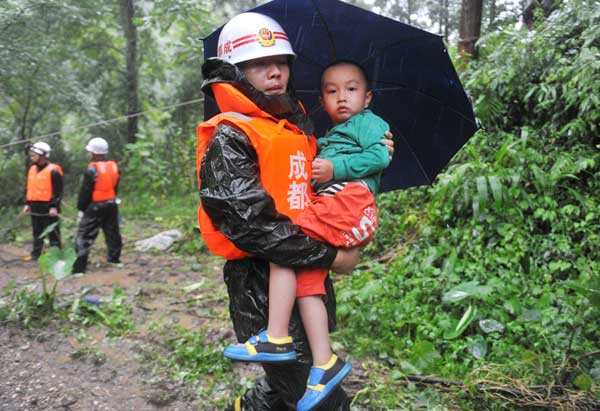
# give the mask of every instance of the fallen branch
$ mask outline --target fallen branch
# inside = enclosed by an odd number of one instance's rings
[[[585,353],[578,358],[578,362],[581,362],[581,360],[586,359],[584,358],[600,355],[600,350],[596,350],[591,352]]]
[[[493,381],[481,381],[468,384],[462,381],[452,380],[429,376],[407,375],[406,380],[419,384],[431,384],[451,388],[457,388],[467,393],[473,394],[480,398],[486,398],[495,397],[519,407],[530,408],[584,411],[600,410],[600,401],[595,400],[590,394],[579,391],[573,391],[562,385],[560,386],[553,385],[521,386],[515,381],[515,387]]]

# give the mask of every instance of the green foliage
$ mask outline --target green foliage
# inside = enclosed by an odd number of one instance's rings
[[[175,149],[148,139],[140,139],[134,144],[127,144],[126,151],[125,169],[123,175],[123,187],[127,188],[128,193],[147,203],[154,197],[193,192],[195,184],[195,153],[194,149],[195,139],[188,138],[185,144],[180,145]]]
[[[14,291],[11,285],[4,290],[4,297],[0,303],[0,319],[15,322],[28,326],[46,323],[61,314],[61,309],[57,307],[56,294],[56,287],[59,281],[71,274],[72,265],[76,257],[74,250],[70,248],[60,249],[53,246],[38,259],[41,279],[41,291],[36,291],[35,286],[22,288]],[[49,280],[54,283],[49,287]]]
[[[386,265],[373,264],[341,280],[338,290],[341,341],[357,355],[372,355],[385,361],[391,368],[408,373],[429,373],[468,380],[475,370],[496,363],[498,378],[515,378],[527,384],[547,383],[562,378],[583,390],[596,390],[587,376],[594,375],[592,362],[582,363],[577,373],[555,372],[557,367],[596,349],[600,338],[598,300],[600,277],[600,153],[597,148],[599,107],[591,96],[599,96],[597,61],[591,62],[588,56],[598,54],[598,10],[589,2],[571,1],[535,32],[506,32],[490,35],[483,43],[482,58],[465,73],[476,103],[475,109],[490,130],[475,135],[433,186],[388,194],[378,202],[382,219],[373,248],[378,252],[393,251],[396,258]],[[575,76],[581,69],[586,76]]]
[[[104,137],[110,144],[110,156],[125,165],[131,154],[125,155],[127,138],[127,106],[126,45],[121,22],[119,2],[6,0],[0,10],[0,132],[0,145],[41,136],[54,148],[51,159],[61,165],[65,172],[66,193],[72,194],[77,191],[85,162],[85,143],[92,137]],[[160,0],[142,4],[136,2],[134,23],[138,29],[138,93],[140,116],[138,138],[146,142],[144,149],[151,148],[153,154],[147,157],[158,163],[150,171],[144,162],[133,159],[134,165],[143,165],[142,170],[126,166],[121,192],[133,191],[155,195],[194,190],[195,128],[200,121],[199,114],[202,110],[199,68],[202,58],[202,36],[216,26],[205,1]],[[5,188],[0,196],[0,207],[22,202],[26,165],[25,144],[16,145],[0,149],[0,185]]]
[[[347,279],[339,294],[339,314],[352,328],[348,330],[342,327],[342,336],[361,354],[371,353],[384,356],[405,370],[422,371],[417,364],[424,355],[414,347],[422,341],[431,342],[443,358],[433,370],[449,376],[462,375],[488,361],[512,364],[515,376],[526,376],[534,381],[543,381],[552,375],[551,364],[559,363],[567,349],[568,337],[576,328],[575,351],[580,353],[594,349],[594,342],[600,338],[596,325],[599,319],[595,301],[598,280],[600,251],[598,244],[600,205],[596,195],[600,187],[600,154],[584,144],[567,147],[557,144],[547,147],[543,137],[526,129],[519,137],[507,133],[491,134],[480,133],[459,157],[461,162],[449,168],[423,198],[430,198],[416,228],[400,227],[400,239],[411,230],[418,229],[418,238],[404,248],[404,254],[389,266],[374,266]],[[381,228],[377,235],[387,240],[388,247],[396,247],[395,232]],[[530,375],[531,370],[520,367],[531,359],[530,353],[543,365]],[[372,330],[369,337],[355,331],[361,329]],[[478,153],[472,147],[482,147]]]
[[[51,312],[53,310],[56,297],[56,287],[59,281],[69,276],[72,272],[73,265],[77,257],[75,250],[71,247],[66,247],[63,249],[56,247],[52,247],[42,254],[38,261],[42,284],[42,293],[47,300],[48,308]],[[48,290],[48,274],[52,276],[54,280],[51,290]],[[52,229],[48,227],[50,230],[46,230],[48,233]]]
[[[126,148],[127,160],[127,167],[125,171],[123,180],[128,190],[139,194],[148,196],[150,193],[159,191],[166,192],[170,183],[166,172],[170,166],[165,159],[161,157],[157,150],[158,144],[152,141],[140,140],[134,144],[127,144]]]
[[[52,304],[50,304],[47,295],[41,292],[37,292],[31,287],[26,287],[15,291],[14,285],[10,285],[3,290],[3,297],[0,301],[0,321],[5,321],[18,323],[27,327],[31,326],[44,325],[57,315]]]
[[[184,330],[179,330],[178,335],[169,341],[166,348],[170,354],[164,359],[164,364],[172,373],[176,378],[189,382],[193,382],[206,378],[206,374],[220,376],[224,373],[231,370],[231,362],[223,357],[223,351],[225,347],[224,342],[217,344],[207,342],[206,335],[201,332],[195,332]]]
[[[472,92],[476,112],[487,128],[494,129],[508,129],[515,126],[529,125],[552,137],[566,139],[572,136],[585,142],[595,144],[599,143],[600,103],[600,19],[597,2],[589,0],[571,0],[565,2],[562,8],[537,26],[537,31],[500,31],[484,36],[479,43],[481,58],[465,73],[467,88]]]
[[[73,321],[79,322],[85,326],[89,326],[97,324],[101,324],[109,329],[109,336],[118,336],[126,334],[134,329],[134,322],[130,317],[131,311],[131,307],[126,304],[125,298],[122,288],[115,287],[110,301],[94,304],[85,300],[83,297],[76,298],[73,302],[70,308],[69,318]]]
[[[0,151],[0,186],[4,188],[0,194],[0,207],[8,207],[13,205],[20,199],[24,199],[24,185],[16,184],[16,182],[21,182],[25,183],[25,169],[23,164],[18,156],[13,156],[7,157],[3,151]]]

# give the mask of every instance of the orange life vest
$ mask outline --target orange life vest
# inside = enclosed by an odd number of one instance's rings
[[[217,83],[212,85],[214,95],[222,112],[197,127],[197,167],[198,185],[201,187],[200,170],[205,150],[212,138],[214,130],[219,124],[228,123],[240,129],[246,134],[257,153],[261,184],[273,199],[277,211],[293,219],[306,207],[312,194],[310,182],[311,172],[311,163],[316,153],[316,140],[314,136],[308,137],[296,126],[286,120],[280,120],[261,110],[233,86],[226,83]],[[230,259],[236,259],[249,256],[249,254],[240,250],[219,231],[215,227],[209,217],[200,205],[198,212],[199,227],[207,246],[214,254]],[[235,112],[227,112],[228,109],[236,109]]]
[[[57,170],[62,177],[63,172],[61,167],[52,163],[48,163],[48,165],[40,171],[35,164],[31,166],[28,172],[26,198],[27,201],[34,201],[47,202],[51,200],[53,191],[52,182],[52,174],[53,170]]]
[[[97,177],[92,195],[92,201],[97,202],[111,200],[116,197],[115,188],[119,179],[119,170],[116,162],[111,160],[107,161],[90,162],[88,166],[95,166],[97,173]]]

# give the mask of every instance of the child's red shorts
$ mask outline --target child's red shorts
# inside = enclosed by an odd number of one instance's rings
[[[360,182],[348,182],[333,185],[315,195],[310,204],[297,218],[295,222],[310,236],[319,240],[327,242],[337,247],[352,247],[365,245],[371,241],[378,224],[378,214],[373,195],[365,184]],[[297,273],[297,297],[313,295],[326,295],[324,283],[328,270],[324,269],[301,271]]]

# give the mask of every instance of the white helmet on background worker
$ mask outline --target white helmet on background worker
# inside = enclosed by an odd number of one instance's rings
[[[223,28],[219,36],[217,50],[217,57],[232,64],[236,64],[242,62],[263,57],[282,55],[287,55],[296,57],[287,35],[279,23],[267,16],[262,14],[251,12],[246,12],[238,15],[232,18]]]
[[[51,149],[49,145],[47,143],[43,142],[37,142],[30,146],[29,150],[34,153],[45,157],[48,158],[50,154]]]
[[[105,139],[96,137],[97,138],[92,138],[89,142],[85,147],[86,151],[99,155],[107,154],[108,152],[109,147],[107,142]]]

